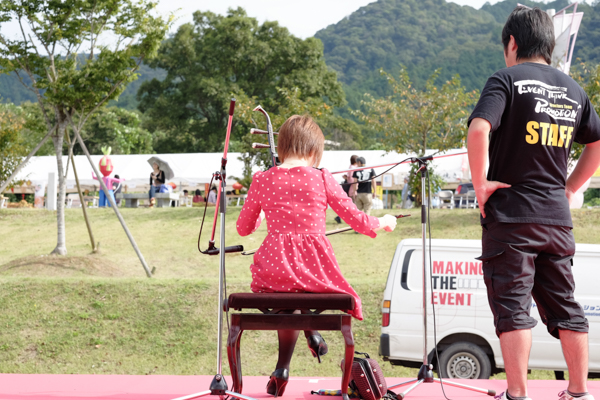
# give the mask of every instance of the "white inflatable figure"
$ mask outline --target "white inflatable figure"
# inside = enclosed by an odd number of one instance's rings
[[[583,205],[584,199],[584,193],[588,188],[591,182],[591,178],[584,183],[584,184],[574,195],[574,196],[571,200],[570,209],[581,209]]]

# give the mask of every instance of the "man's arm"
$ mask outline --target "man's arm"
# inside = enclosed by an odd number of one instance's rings
[[[575,168],[568,178],[565,191],[570,205],[572,197],[575,193],[596,171],[600,165],[600,140],[586,145],[580,157]]]
[[[486,167],[488,159],[489,135],[491,129],[491,125],[487,120],[480,118],[474,118],[469,127],[467,141],[468,155],[472,179],[478,202],[481,214],[485,219],[485,205],[490,196],[498,189],[511,187],[505,183],[494,181],[488,181],[486,175]]]

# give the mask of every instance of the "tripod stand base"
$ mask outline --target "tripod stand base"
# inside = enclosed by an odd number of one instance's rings
[[[211,395],[218,396],[222,399],[228,396],[242,400],[255,400],[257,399],[234,392],[228,390],[227,384],[223,376],[217,373],[213,379],[210,386],[210,389],[205,391],[200,392],[173,399],[171,400],[187,400],[199,398]]]
[[[410,392],[423,383],[430,383],[435,382],[442,383],[442,380],[437,378],[433,378],[432,366],[422,365],[419,371],[418,378],[394,385],[388,386],[389,390],[402,386],[413,384],[403,392],[397,394],[398,398],[402,400]],[[454,382],[444,379],[442,384],[444,385],[452,386],[474,391],[492,396],[496,396],[496,391],[492,390],[479,388]]]

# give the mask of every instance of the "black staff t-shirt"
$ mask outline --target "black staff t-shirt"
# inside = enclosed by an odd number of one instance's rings
[[[565,191],[568,155],[573,142],[585,144],[600,140],[600,120],[583,89],[572,79],[562,72],[548,65],[535,63],[524,63],[498,71],[489,78],[468,123],[475,118],[485,119],[492,125],[489,149],[489,167],[487,179],[507,183],[512,187],[495,191],[485,205],[486,217],[482,222],[534,223],[572,227],[571,215]]]
[[[373,168],[369,171],[365,170],[355,171],[352,176],[359,181],[367,181],[358,183],[357,193],[372,193],[372,186],[371,181],[375,176],[375,172]]]

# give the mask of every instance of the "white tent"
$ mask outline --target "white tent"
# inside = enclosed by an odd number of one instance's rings
[[[213,173],[220,169],[222,153],[188,153],[184,154],[132,155],[111,155],[115,173],[125,180],[130,192],[135,190],[136,186],[145,186],[149,184],[151,167],[147,161],[151,156],[157,156],[168,162],[174,172],[175,176],[171,181],[178,185],[183,184],[193,186],[203,185],[210,182]],[[342,170],[349,166],[350,157],[355,154],[364,157],[369,165],[377,165],[401,161],[410,156],[393,152],[352,150],[353,151],[325,151],[320,165],[332,172]],[[15,179],[23,179],[35,182],[47,182],[49,172],[57,173],[56,156],[44,156],[42,157],[33,157]],[[463,178],[465,170],[465,154],[452,157],[437,158],[433,163],[434,171],[443,176],[447,182],[455,182]],[[97,186],[99,182],[92,178],[92,168],[85,156],[74,156],[75,163],[79,179],[82,185],[91,186]],[[228,153],[227,173],[229,185],[234,182],[233,177],[241,177],[243,173],[243,163],[239,159],[241,153]],[[389,172],[394,176],[394,184],[399,184],[408,173],[411,164],[403,164]],[[73,169],[69,167],[67,178],[67,189],[75,188],[75,181]],[[103,155],[94,155],[92,159],[97,166]],[[462,153],[466,150],[451,150],[444,154]],[[63,156],[63,164],[67,166],[67,157]],[[383,172],[387,168],[377,168],[376,172]],[[342,181],[341,174],[335,177]],[[435,153],[431,149],[428,154]],[[254,171],[260,170],[254,166]]]

